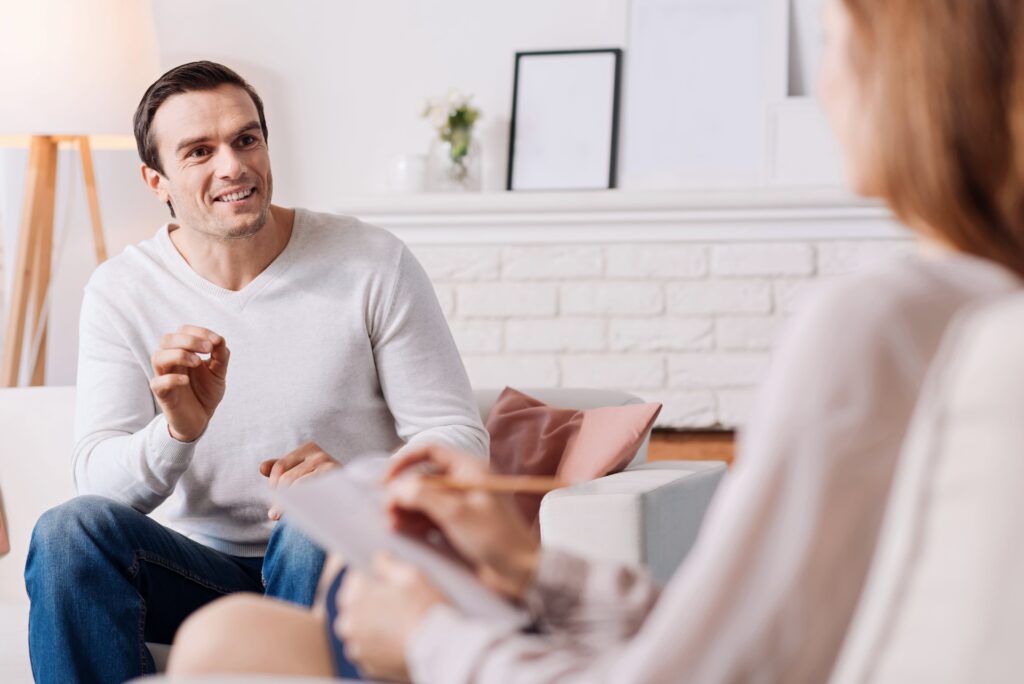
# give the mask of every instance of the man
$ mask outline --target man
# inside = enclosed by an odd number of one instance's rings
[[[262,101],[233,70],[205,61],[174,68],[149,87],[135,114],[135,132],[145,184],[170,209],[173,220],[153,237],[99,267],[87,286],[82,308],[73,476],[80,496],[44,514],[34,531],[25,575],[31,601],[30,648],[34,676],[38,682],[119,682],[155,669],[145,642],[169,643],[182,619],[205,603],[229,592],[255,591],[309,605],[324,557],[312,544],[277,521],[280,512],[268,508],[269,488],[285,486],[370,451],[393,451],[407,444],[439,441],[483,456],[488,446],[466,375],[428,279],[404,245],[387,233],[356,220],[271,205],[273,185]],[[168,499],[172,531],[146,515]]]

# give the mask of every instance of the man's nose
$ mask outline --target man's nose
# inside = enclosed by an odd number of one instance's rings
[[[241,175],[243,169],[243,165],[236,150],[230,147],[218,149],[215,167],[216,173],[219,178],[236,178]]]

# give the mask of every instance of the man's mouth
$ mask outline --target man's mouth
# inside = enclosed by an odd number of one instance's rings
[[[250,197],[255,193],[256,189],[254,186],[246,189],[233,191],[231,192],[222,194],[215,198],[214,202],[232,203],[244,201]]]

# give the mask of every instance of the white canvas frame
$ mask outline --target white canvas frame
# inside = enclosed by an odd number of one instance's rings
[[[580,190],[612,188],[616,186],[621,50],[612,48],[607,49],[524,52],[517,53],[507,183],[507,190]]]
[[[769,175],[771,164],[769,113],[773,104],[786,98],[788,87],[789,52],[789,0],[633,0],[630,9],[629,44],[624,96],[621,185],[626,188],[649,189],[659,188],[760,185]]]

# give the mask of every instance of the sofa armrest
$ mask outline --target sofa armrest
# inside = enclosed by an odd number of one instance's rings
[[[543,498],[540,510],[540,523],[542,544],[572,552],[584,557],[646,567],[656,581],[666,582],[693,545],[709,503],[726,471],[726,464],[719,462],[679,461],[656,461],[635,466],[625,471],[551,492]]]

